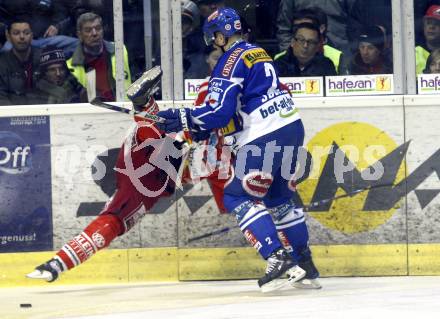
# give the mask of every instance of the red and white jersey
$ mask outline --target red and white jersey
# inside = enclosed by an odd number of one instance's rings
[[[210,138],[207,140],[192,144],[184,158],[184,165],[181,169],[182,173],[181,180],[182,184],[195,184],[199,182],[203,179],[207,179],[212,191],[217,205],[221,213],[225,213],[226,211],[223,205],[223,191],[224,185],[229,178],[231,166],[230,165],[231,156],[228,147],[223,147],[223,137],[221,131],[217,130],[212,132]],[[136,125],[127,138],[130,140],[132,147],[139,145],[147,139],[158,139],[162,138],[153,123],[140,116],[135,116]],[[208,82],[204,82],[200,87],[199,93],[194,104],[195,107],[204,104],[207,96],[207,92]],[[149,103],[145,107],[145,111],[151,114],[158,113],[158,107],[154,99],[150,99]],[[150,159],[145,157],[145,164]],[[142,182],[147,184],[147,179]]]
[[[212,191],[218,207],[221,213],[226,213],[223,203],[223,194],[224,186],[231,175],[231,155],[230,148],[224,145],[224,138],[221,130],[212,131],[209,139],[201,142],[190,150],[187,161],[188,165],[184,168],[182,180],[185,183],[190,183],[194,184],[198,182],[202,179],[207,179]],[[194,103],[194,107],[196,108],[206,104],[208,96],[208,80],[200,84],[198,95]]]

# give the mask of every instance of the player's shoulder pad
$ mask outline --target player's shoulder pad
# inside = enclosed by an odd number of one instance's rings
[[[248,48],[241,56],[242,61],[243,60],[245,65],[249,68],[251,68],[254,64],[262,62],[271,62],[273,61],[271,57],[269,55],[263,48],[255,46]]]

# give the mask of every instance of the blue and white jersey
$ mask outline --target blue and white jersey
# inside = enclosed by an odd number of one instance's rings
[[[217,128],[222,128],[225,135],[233,134],[236,138],[236,146],[241,147],[257,138],[268,134],[284,126],[300,119],[297,108],[288,92],[280,88],[280,83],[275,71],[272,60],[265,50],[254,45],[240,40],[221,56],[213,71],[209,81],[207,101],[204,106],[191,110],[191,114],[195,124],[206,130]]]

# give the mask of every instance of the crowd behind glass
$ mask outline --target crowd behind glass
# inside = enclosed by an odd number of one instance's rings
[[[206,45],[203,40],[202,25],[206,18],[219,7],[228,6],[235,8],[241,14],[243,36],[247,41],[258,43],[273,57],[275,65],[281,77],[292,77],[377,74],[393,74],[392,21],[391,0],[250,0],[246,1],[192,0],[181,0],[183,75],[185,79],[202,79],[208,77],[217,60],[222,53],[218,48]],[[0,0],[0,105],[47,104],[88,102],[87,89],[91,76],[94,80],[96,95],[105,101],[114,101],[116,94],[116,64],[113,21],[113,8],[111,0],[19,0],[10,1]],[[150,0],[151,12],[144,12],[144,0],[123,0],[124,54],[124,87],[128,85],[142,74],[148,64],[155,65],[160,64],[159,0]],[[416,0],[414,4],[416,73],[440,73],[440,0]],[[152,22],[153,37],[152,54],[145,55],[144,30],[144,19],[147,15]],[[151,56],[151,61],[146,61],[146,57]]]

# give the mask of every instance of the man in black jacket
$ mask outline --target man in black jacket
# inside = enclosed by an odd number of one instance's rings
[[[39,64],[40,50],[31,46],[31,42],[33,37],[33,33],[29,22],[17,18],[8,25],[6,32],[6,36],[8,40],[12,45],[12,50],[0,54],[0,105],[14,105],[33,104],[26,95],[34,86],[39,73]]]
[[[368,26],[361,30],[358,41],[358,49],[354,56],[353,56],[349,66],[349,71],[351,75],[380,74],[389,74],[393,73],[393,67],[392,62],[384,52],[385,48],[385,36],[381,28],[375,24],[371,26]]]
[[[319,28],[315,24],[307,23],[302,23],[295,26],[290,46],[286,51],[277,55],[274,62],[281,77],[310,76],[324,76],[337,75],[333,62],[328,58],[323,55],[320,51],[321,47],[320,32]]]

